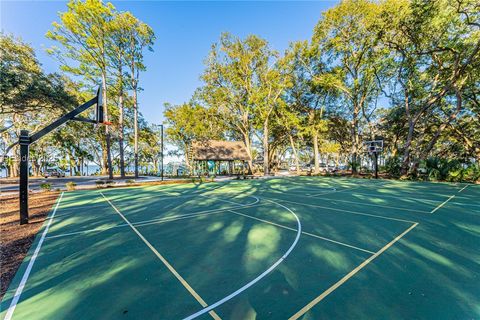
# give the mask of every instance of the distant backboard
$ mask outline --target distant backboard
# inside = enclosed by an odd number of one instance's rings
[[[371,155],[376,153],[380,153],[383,149],[383,140],[372,140],[368,141],[365,141],[364,144],[366,152],[367,152]]]

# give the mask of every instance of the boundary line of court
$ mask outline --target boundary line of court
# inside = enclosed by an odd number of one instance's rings
[[[350,272],[337,282],[318,296],[305,306],[292,316],[288,320],[295,320],[301,317],[317,304],[324,299],[333,292],[346,282],[367,265],[379,256],[413,229],[419,224],[415,223],[407,229],[386,245],[379,250],[373,255],[367,259]]]
[[[362,186],[358,186],[349,188],[341,189],[343,190],[337,190],[336,188],[332,188],[335,189],[328,192],[324,192],[315,194],[304,195],[307,197],[314,197],[322,195],[330,194],[334,193],[338,193],[348,191],[357,189],[363,187],[363,184]]]
[[[434,213],[439,209],[442,207],[452,199],[455,198],[455,195],[450,196],[447,200],[446,200],[436,207],[429,213],[433,213],[432,214]]]
[[[288,200],[270,197],[267,197],[263,196],[263,198],[269,199],[273,199],[282,202],[286,202],[304,206],[316,207],[324,209],[336,211],[341,212],[358,215],[367,216],[375,218],[383,219],[402,222],[409,223],[409,224],[418,223],[415,221],[407,220],[398,218],[394,218],[385,216],[371,214],[348,210],[329,207],[327,207],[315,204],[304,203]]]
[[[57,201],[53,211],[51,217],[48,221],[39,241],[35,250],[31,258],[20,282],[5,316],[4,320],[10,320],[12,317],[21,295],[28,279],[31,271],[44,241],[47,233],[55,215],[59,205],[63,197],[64,193],[63,191]]]
[[[103,197],[121,217],[147,246],[161,261],[179,281],[195,299],[199,302],[202,307],[207,307],[208,305],[190,285],[186,281],[173,267],[154,247],[136,228],[115,206],[101,191],[100,193]],[[218,320],[222,319],[216,314],[216,312],[212,310],[208,312],[214,319]]]
[[[470,185],[468,184],[466,184],[463,188],[458,191],[458,193],[460,193],[464,190]]]
[[[365,249],[361,248],[351,245],[338,241],[320,236],[313,234],[308,232],[302,231],[302,235],[303,234],[320,239],[326,241],[330,242],[357,250],[365,252],[370,254],[374,254],[375,252]],[[229,212],[246,217],[252,219],[256,220],[269,224],[282,228],[292,231],[297,231],[296,229],[267,220],[248,215],[243,213],[237,212],[233,210],[228,210]]]
[[[221,299],[207,307],[183,319],[188,320],[194,319],[208,312],[230,300],[255,284],[266,276],[272,271],[281,263],[284,261],[293,250],[297,244],[301,235],[302,231],[302,225],[297,215],[289,208],[277,202],[270,200],[265,201],[271,202],[280,206],[289,211],[294,216],[297,221],[297,234],[294,241],[287,251],[283,255],[280,259],[279,259],[272,265],[255,278],[243,286],[227,296]]]

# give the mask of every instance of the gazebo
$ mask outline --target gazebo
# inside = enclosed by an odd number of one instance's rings
[[[193,169],[195,175],[203,174],[224,175],[240,174],[244,172],[245,168],[245,162],[251,160],[244,143],[240,141],[228,141],[209,140],[205,141],[196,141],[192,143],[192,151]]]

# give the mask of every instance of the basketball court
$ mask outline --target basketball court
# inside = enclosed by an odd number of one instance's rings
[[[478,185],[316,177],[296,177],[181,185],[168,185],[90,190],[62,193],[2,300],[0,319],[140,319],[471,319],[480,317],[480,256],[478,249],[480,234],[480,189]]]

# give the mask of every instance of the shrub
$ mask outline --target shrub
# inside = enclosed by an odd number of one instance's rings
[[[476,182],[480,180],[480,164],[471,164],[465,169],[464,170],[463,177],[465,181]]]
[[[110,187],[114,185],[115,183],[115,181],[111,180],[106,180],[105,182],[107,187]]]
[[[72,182],[67,182],[66,184],[66,188],[68,191],[72,191],[76,189],[74,188],[78,185],[75,182],[71,181]]]
[[[458,169],[454,169],[448,172],[448,175],[446,180],[450,182],[459,182],[464,180],[464,169],[462,168],[456,168]]]
[[[385,170],[391,177],[395,178],[399,178],[401,174],[401,162],[399,157],[397,156],[393,157],[392,157],[386,160],[385,165]]]
[[[429,180],[449,180],[450,178],[454,179],[460,175],[460,170],[462,170],[460,162],[457,160],[452,160],[444,159],[436,157],[430,157],[425,161],[425,166]],[[452,171],[453,175],[451,177],[450,174]]]
[[[126,184],[129,185],[136,183],[134,182],[136,181],[132,179],[128,179],[127,181],[126,179]]]
[[[44,191],[49,192],[47,191],[51,191],[51,187],[52,187],[51,183],[42,183],[41,185],[40,183],[40,188]]]

